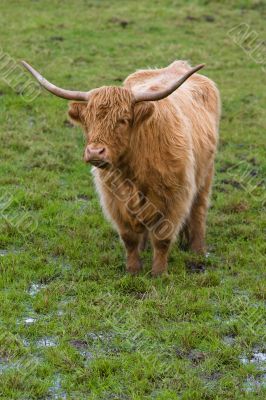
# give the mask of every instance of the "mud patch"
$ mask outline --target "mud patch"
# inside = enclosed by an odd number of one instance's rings
[[[220,372],[213,372],[209,374],[201,374],[201,378],[205,381],[207,386],[211,388],[212,387],[214,387],[222,377],[224,375]]]
[[[88,344],[89,349],[92,354],[97,356],[100,354],[104,356],[108,356],[117,355],[121,351],[119,347],[120,337],[113,332],[101,332],[93,333],[95,332],[91,332],[86,335],[86,341]]]
[[[188,352],[188,351],[181,350],[179,349],[175,349],[175,353],[178,358],[183,359],[187,359],[191,361],[194,365],[198,365],[200,362],[204,361],[206,357],[206,353],[199,351],[194,349]]]
[[[78,200],[81,201],[89,201],[90,199],[87,195],[83,194],[78,194],[77,197]]]
[[[52,41],[60,42],[64,41],[64,37],[60,36],[51,36],[50,39]]]
[[[242,187],[242,186],[237,180],[231,179],[225,179],[221,180],[221,183],[226,185],[230,185],[235,188],[237,189],[241,189]]]
[[[202,262],[192,261],[187,260],[186,262],[185,260],[185,265],[187,272],[192,273],[202,273],[206,271],[207,267],[207,265],[206,264]]]
[[[115,83],[116,82],[120,82],[120,83],[124,81],[124,78],[120,77],[118,77],[114,78]]]
[[[74,128],[74,124],[72,123],[68,120],[64,120],[63,125],[68,128]]]
[[[210,15],[204,15],[203,18],[205,21],[210,23],[215,22],[215,20],[214,16]]]
[[[73,339],[68,342],[78,351],[79,354],[87,360],[90,360],[94,358],[93,354],[88,348],[88,343],[86,340],[74,339]]]
[[[199,21],[199,18],[192,15],[187,15],[185,19],[189,21]]]
[[[222,164],[220,168],[218,168],[218,171],[222,173],[226,172],[234,167],[234,164],[230,162],[226,162]]]
[[[245,211],[249,209],[249,206],[247,202],[241,201],[236,203],[228,205],[229,206],[224,207],[224,211],[228,213],[240,213]]]
[[[132,23],[131,21],[124,19],[122,19],[118,17],[112,17],[108,22],[118,25],[125,29],[128,25]]]

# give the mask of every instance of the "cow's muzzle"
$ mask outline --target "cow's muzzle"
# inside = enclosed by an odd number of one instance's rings
[[[107,152],[108,154],[106,147],[102,146],[91,145],[87,145],[84,155],[84,161],[93,165],[102,168],[109,164],[107,157]]]

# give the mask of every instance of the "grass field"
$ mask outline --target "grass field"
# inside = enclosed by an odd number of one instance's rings
[[[0,399],[61,399],[138,400],[265,399],[266,392],[265,259],[265,192],[266,66],[265,27],[266,9],[264,1],[188,1],[164,0],[149,1],[95,0],[55,1],[2,0],[0,4],[0,264]],[[169,265],[169,276],[156,279],[150,277],[151,253],[148,249],[144,256],[144,271],[137,278],[125,274],[124,250],[117,235],[103,217],[92,182],[90,168],[83,163],[83,136],[80,129],[72,127],[66,118],[67,102],[43,92],[29,103],[8,79],[2,55],[11,62],[22,59],[29,61],[49,79],[62,86],[84,90],[103,85],[119,85],[128,74],[139,68],[167,65],[175,59],[187,59],[194,65],[204,62],[208,66],[201,72],[214,79],[220,89],[223,103],[220,139],[212,201],[208,219],[208,258],[200,258],[179,249],[177,243],[172,249]],[[254,40],[242,40],[233,28],[246,23]]]

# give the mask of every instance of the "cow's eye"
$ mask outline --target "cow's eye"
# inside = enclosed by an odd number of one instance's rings
[[[126,126],[129,122],[127,119],[123,118],[122,118],[118,120],[117,123],[118,125],[122,126]]]

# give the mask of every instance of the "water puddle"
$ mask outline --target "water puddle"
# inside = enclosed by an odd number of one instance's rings
[[[25,348],[26,346],[27,348],[31,346],[31,344],[30,340],[24,338],[23,340],[22,338],[22,342]]]
[[[247,392],[255,392],[260,390],[266,388],[266,352],[258,349],[256,349],[249,357],[245,356],[241,357],[240,360],[242,364],[247,365],[251,364],[255,366],[258,371],[261,373],[255,376],[249,376],[246,380],[244,384],[244,390]]]
[[[30,325],[36,322],[37,320],[37,318],[31,317],[27,317],[23,319],[23,323],[26,325]]]
[[[60,375],[56,375],[53,384],[49,389],[49,397],[47,398],[54,400],[65,400],[67,399],[67,395],[65,391],[63,390],[62,385],[62,379]]]
[[[58,345],[58,342],[56,338],[54,337],[47,337],[49,336],[37,339],[33,340],[35,339],[29,340],[31,339],[22,339],[22,342],[24,346],[28,348],[29,347],[36,346],[37,348],[41,348],[54,347]]]
[[[0,249],[0,257],[4,257],[10,255],[14,255],[22,253],[22,251],[21,250],[13,249],[7,250],[9,249]]]
[[[247,392],[254,392],[259,391],[262,389],[266,388],[266,374],[262,374],[264,375],[257,376],[256,378],[252,376],[247,378],[245,383],[244,386],[244,390]]]
[[[8,369],[9,367],[8,359],[6,358],[4,358],[0,357],[0,374]]]
[[[223,342],[227,345],[233,345],[235,342],[235,337],[231,335],[227,335],[223,337]]]
[[[36,314],[31,305],[28,305],[26,308],[24,316],[22,319],[17,320],[17,324],[19,325],[23,324],[27,326],[28,326],[32,325],[38,321],[39,317],[40,316]]]
[[[62,316],[64,315],[64,311],[61,309],[60,308],[57,312],[57,316],[61,317]]]
[[[130,400],[131,398],[124,394],[118,394],[111,392],[104,392],[103,395],[103,397],[100,397],[100,400]],[[159,392],[158,390],[157,394],[156,391],[152,392],[151,397],[153,399],[159,399],[158,394],[159,396]]]
[[[265,372],[266,374],[266,352],[261,351],[259,350],[255,350],[250,357],[244,356],[240,358],[241,363],[245,365],[252,364],[256,366],[259,370]]]
[[[61,300],[58,304],[58,308],[56,314],[58,314],[56,315],[60,317],[63,316],[65,313],[66,307],[70,304],[70,300],[68,300],[64,299],[65,300]],[[71,299],[72,296],[69,296],[69,299]]]
[[[22,373],[28,374],[30,375],[32,370],[36,369],[36,368],[40,363],[41,359],[38,357],[34,356],[30,356],[30,359],[28,356],[23,358],[17,359],[11,358],[13,359],[1,358],[0,359],[0,375],[6,372],[7,371],[14,371],[14,370],[21,374]]]
[[[94,333],[96,332],[91,332],[87,334],[88,339],[93,341],[110,342],[111,339],[113,339],[113,334],[111,333],[100,332]]]
[[[20,365],[19,363],[15,362],[11,362],[7,360],[5,362],[1,362],[1,358],[0,361],[0,374],[2,373],[6,373],[4,372],[17,369],[19,369]]]
[[[63,260],[62,263],[62,267],[63,271],[70,271],[72,269],[71,264]]]
[[[33,297],[43,289],[47,286],[43,284],[37,284],[35,283],[31,285],[28,291],[28,294]]]
[[[49,258],[51,261],[51,262],[55,263],[59,266],[61,266],[63,272],[64,271],[70,271],[72,268],[71,264],[68,261],[68,260],[58,256],[49,256]]]
[[[251,360],[252,362],[261,363],[265,364],[265,370],[266,368],[266,353],[262,352],[255,352],[253,355],[253,359]]]
[[[41,348],[54,347],[58,344],[56,339],[52,337],[45,337],[36,341],[35,344],[38,347],[36,348]]]

